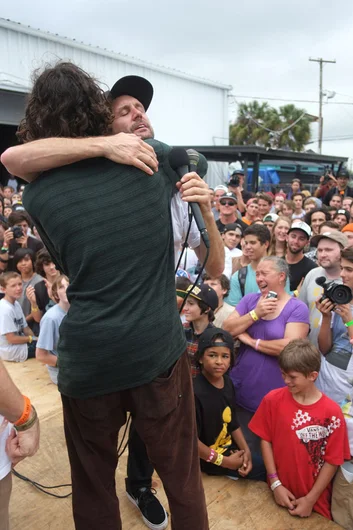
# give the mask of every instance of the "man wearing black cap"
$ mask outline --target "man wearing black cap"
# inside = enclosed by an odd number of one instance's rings
[[[59,388],[63,403],[65,431],[73,480],[73,509],[76,530],[121,530],[121,522],[115,488],[117,433],[126,420],[126,410],[130,411],[165,487],[171,509],[173,529],[183,530],[187,527],[208,530],[207,515],[197,457],[197,440],[193,398],[184,336],[175,302],[174,254],[171,228],[170,201],[178,178],[168,165],[169,146],[156,141],[151,141],[160,159],[160,167],[151,178],[143,177],[140,171],[105,160],[100,139],[94,136],[97,122],[103,135],[108,133],[111,113],[99,88],[91,77],[71,63],[60,63],[40,74],[36,80],[20,132],[24,141],[39,140],[45,135],[58,138],[62,144],[75,145],[75,137],[83,137],[87,144],[97,146],[79,165],[73,151],[61,162],[64,166],[48,172],[27,187],[24,193],[24,205],[34,219],[37,229],[59,268],[71,278],[68,297],[72,306],[61,327]],[[122,118],[130,110],[142,117],[134,121],[137,130],[144,135],[148,125],[139,108],[122,110]],[[169,523],[164,520],[149,527],[162,530]],[[39,92],[45,101],[36,109]],[[63,138],[63,131],[74,138],[69,141]],[[134,243],[138,243],[140,254],[136,254]],[[140,213],[129,218],[130,210]],[[110,145],[110,137],[106,136],[105,145]],[[51,119],[46,120],[49,106]],[[192,182],[186,174],[184,181]]]
[[[1,157],[3,164],[15,174],[28,182],[32,181],[43,171],[94,157],[105,157],[117,163],[135,166],[150,175],[158,169],[158,162],[153,148],[142,140],[154,138],[154,130],[146,114],[153,97],[153,86],[148,80],[139,76],[131,75],[120,78],[106,94],[111,104],[114,115],[112,126],[112,136],[76,139],[50,138],[8,149]],[[191,180],[188,176],[181,179],[183,198],[191,202],[199,202],[210,240],[210,251],[206,268],[211,275],[220,275],[224,268],[223,245],[216,228],[210,202],[208,185],[199,177],[195,175]],[[171,207],[176,263],[179,250],[185,239],[189,223],[187,204],[181,199],[181,194],[177,193],[172,198]],[[200,234],[194,221],[192,221],[188,242],[202,264],[207,251],[200,239]],[[198,169],[203,177],[208,169],[201,158]]]

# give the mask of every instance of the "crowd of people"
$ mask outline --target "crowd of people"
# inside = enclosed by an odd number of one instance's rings
[[[65,431],[73,484],[73,510],[76,529],[121,529],[115,485],[117,435],[129,411],[132,419],[129,436],[126,492],[150,529],[163,530],[168,524],[168,515],[152,487],[152,473],[156,469],[167,493],[174,530],[208,530],[207,513],[200,472],[234,479],[267,481],[275,502],[294,516],[307,517],[314,511],[350,530],[353,525],[353,311],[350,299],[332,299],[332,281],[353,292],[353,196],[346,174],[322,179],[313,196],[294,178],[289,193],[249,192],[244,189],[244,172],[236,169],[228,183],[212,189],[193,171],[181,179],[168,165],[170,147],[156,141],[146,113],[154,93],[149,81],[132,75],[120,79],[106,97],[86,73],[68,63],[62,63],[38,76],[20,133],[24,145],[9,149],[1,159],[11,173],[30,181],[25,190],[8,186],[2,189],[0,275],[0,360],[24,363],[31,356],[48,366],[48,375],[62,395]],[[11,466],[38,449],[38,421],[35,409],[12,383],[0,361],[0,530],[8,530]],[[84,97],[71,104],[75,94],[85,90],[96,104],[84,108],[88,120],[46,119],[46,110],[35,106],[44,92],[49,96],[51,108],[63,113],[63,105],[55,105],[57,78],[65,79],[69,112],[79,112]],[[187,202],[198,202],[210,237],[209,259],[198,283],[194,283],[207,252],[193,220],[190,229]],[[203,177],[207,168],[202,156],[197,171]]]

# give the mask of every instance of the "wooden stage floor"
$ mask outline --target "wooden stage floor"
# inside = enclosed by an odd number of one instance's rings
[[[242,480],[234,481],[227,478],[203,476],[211,530],[331,530],[341,528],[315,513],[308,519],[301,519],[290,516],[285,509],[276,506],[266,484]],[[70,483],[70,475],[63,430],[61,404],[57,387],[51,383],[46,368],[33,358],[23,363],[4,363],[13,379],[23,393],[30,397],[37,409],[41,423],[41,448],[35,457],[26,459],[17,466],[18,472],[44,485],[54,485]],[[11,530],[74,530],[71,508],[71,499],[59,499],[48,496],[36,490],[30,485],[14,477],[10,511]],[[123,454],[117,474],[117,492],[121,501],[120,504],[124,530],[146,530],[138,511],[127,499],[124,492],[124,483],[127,454]],[[160,482],[156,476],[156,485],[159,498],[167,508],[167,500]],[[69,493],[70,487],[53,491],[59,494]]]

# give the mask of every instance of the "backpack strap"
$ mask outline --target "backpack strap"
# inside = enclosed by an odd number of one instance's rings
[[[238,278],[242,295],[243,297],[245,294],[245,286],[248,269],[247,266],[243,266],[245,267],[240,268],[238,272]]]

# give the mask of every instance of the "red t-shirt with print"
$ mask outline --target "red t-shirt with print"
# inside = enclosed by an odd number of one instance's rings
[[[345,459],[350,459],[350,453],[345,421],[339,406],[324,394],[316,403],[309,405],[302,405],[294,399],[287,387],[271,391],[263,399],[257,411],[249,424],[249,428],[262,439],[272,444],[273,453],[278,476],[284,486],[297,498],[303,497],[310,492],[325,462],[334,465],[341,465]],[[332,483],[323,492],[312,509],[327,518],[331,519],[331,501]]]

